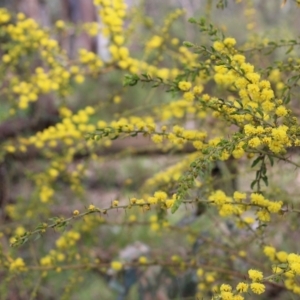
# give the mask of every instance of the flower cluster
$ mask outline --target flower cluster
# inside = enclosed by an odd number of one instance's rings
[[[11,262],[10,261],[9,271],[14,272],[19,272],[26,271],[26,265],[23,259],[19,257],[17,258]]]
[[[146,117],[142,118],[138,117],[132,117],[128,118],[121,118],[120,120],[111,122],[109,125],[103,121],[99,121],[97,130],[89,135],[95,140],[98,140],[103,138],[107,138],[114,139],[122,134],[126,136],[135,136],[139,134],[147,135],[151,135],[152,141],[156,144],[162,144],[168,149],[175,146],[181,148],[188,142],[192,143],[195,148],[199,150],[205,146],[204,142],[207,136],[207,133],[203,131],[193,130],[187,130],[180,126],[176,125],[172,127],[172,130],[168,131],[166,130],[168,129],[166,125],[161,126],[161,131],[156,131],[156,124],[152,117]],[[164,142],[168,144],[164,145]]]
[[[157,173],[153,176],[147,180],[142,188],[142,191],[151,189],[151,191],[154,187],[155,189],[160,188],[160,189],[164,188],[169,189],[175,184],[188,168],[192,162],[196,159],[199,154],[197,153],[193,153],[183,159],[179,162],[169,167],[164,170]],[[198,180],[198,186],[200,186],[200,182]]]
[[[109,275],[120,272],[112,281],[128,271],[158,265],[172,275],[189,276],[197,281],[197,298],[203,298],[209,295],[215,300],[242,300],[248,297],[263,297],[268,283],[277,281],[279,287],[300,295],[300,258],[299,254],[280,251],[265,244],[269,227],[279,215],[297,211],[289,202],[288,193],[280,193],[280,188],[268,187],[269,167],[279,160],[299,166],[286,155],[288,148],[300,145],[300,127],[289,102],[299,84],[299,76],[294,74],[287,81],[283,74],[291,70],[299,72],[299,60],[290,58],[283,62],[275,62],[268,68],[259,70],[254,67],[255,56],[245,54],[253,51],[255,37],[241,47],[236,40],[201,20],[197,22],[202,32],[210,36],[211,41],[199,40],[199,46],[186,42],[181,45],[182,36],[174,37],[172,25],[184,12],[177,9],[169,14],[160,25],[143,16],[143,23],[152,31],[137,43],[132,38],[138,31],[135,23],[141,16],[132,16],[138,9],[127,10],[126,0],[93,0],[100,20],[83,24],[78,32],[107,39],[108,59],[82,47],[73,60],[53,36],[63,36],[73,25],[60,20],[56,21],[54,30],[42,28],[37,22],[21,13],[14,15],[0,8],[1,57],[0,78],[2,78],[1,93],[9,114],[30,118],[43,98],[55,96],[53,103],[58,112],[48,124],[40,124],[42,129],[29,128],[16,137],[9,133],[1,145],[1,181],[5,176],[6,166],[13,175],[8,177],[13,180],[24,175],[29,180],[24,195],[18,195],[19,182],[9,199],[14,200],[3,208],[4,217],[9,223],[0,234],[14,247],[20,246],[33,237],[45,236],[53,230],[61,235],[51,244],[51,238],[41,256],[31,259],[29,251],[24,256],[15,249],[0,246],[0,263],[10,274],[4,279],[5,284],[23,273],[41,272],[42,277],[50,274],[49,270],[68,271],[74,277],[65,286],[65,290],[81,280],[75,275],[84,270],[96,269]],[[118,153],[103,148],[118,144],[113,140],[136,137],[151,143],[150,147],[159,153],[178,154],[174,160],[164,157],[165,170],[158,161],[159,171],[151,177],[139,176],[139,183],[132,187],[128,178],[123,179],[123,156],[139,152],[132,149]],[[175,245],[171,255],[160,256],[168,251],[164,249],[152,260],[140,255],[133,263],[117,258],[117,253],[112,253],[111,257],[99,258],[99,235],[105,239],[103,249],[113,241],[109,249],[119,251],[117,241],[125,235],[123,229],[127,225],[131,231],[142,226],[155,238],[149,242],[164,244],[164,239],[171,236],[170,245]],[[70,96],[73,89],[83,83],[82,90],[89,87],[91,77],[102,83],[110,80],[110,71],[126,74],[123,88],[120,81],[109,88],[108,104],[120,104],[118,111],[101,103],[92,106],[74,101]],[[100,199],[104,208],[98,207],[98,192],[95,198],[89,188],[102,183],[110,173],[98,166],[110,158],[116,166],[117,188],[125,188],[108,199]],[[230,170],[232,159],[239,160],[241,169],[247,169],[249,161],[256,173],[254,181],[243,191],[244,183],[229,192],[216,186],[238,175]],[[145,107],[136,107],[136,99],[127,97],[128,87],[140,82],[153,84],[153,87],[165,87],[175,98],[148,95]],[[271,267],[260,260],[254,261],[247,251],[262,251],[256,244],[264,246],[263,251],[272,264],[272,275],[264,276]],[[68,217],[49,218],[62,200],[70,208]],[[25,167],[14,173],[13,159],[25,156]],[[249,29],[253,28],[254,8],[249,3],[246,13]],[[41,219],[40,223],[31,230],[25,230],[33,217]],[[299,45],[297,40],[278,44],[283,47]],[[182,203],[187,209],[172,217]],[[40,158],[39,162],[27,162],[27,156]],[[264,41],[259,47],[273,46]],[[122,221],[120,211],[127,213]],[[184,234],[182,244],[177,237]],[[142,49],[143,53],[136,53],[135,49]],[[186,251],[182,251],[184,246],[191,247]],[[216,212],[227,220],[215,216]],[[151,167],[156,168],[151,157]],[[102,97],[108,92],[103,88]],[[274,201],[277,197],[285,201]]]
[[[75,140],[81,140],[84,136],[86,132],[90,132],[95,130],[95,125],[89,123],[89,117],[95,113],[94,108],[87,106],[85,109],[79,110],[76,114],[72,114],[72,112],[66,108],[62,106],[62,111],[63,117],[61,122],[56,124],[55,126],[51,126],[40,132],[39,132],[34,136],[30,137],[27,144],[32,145],[38,148],[44,148],[47,144],[50,148],[54,147],[54,148],[58,145],[58,141],[62,141],[65,145],[69,146],[74,145]]]
[[[130,205],[140,206],[147,210],[149,210],[152,204],[153,205],[159,205],[161,208],[168,209],[172,207],[176,198],[176,194],[173,194],[172,198],[168,198],[168,196],[166,192],[162,191],[156,191],[153,196],[147,196],[143,198],[138,199],[136,198],[131,198],[130,201]]]
[[[38,100],[40,95],[46,94],[54,92],[64,97],[70,94],[71,88],[71,84],[73,80],[79,84],[84,81],[84,77],[81,73],[87,72],[85,70],[81,70],[76,66],[69,67],[71,69],[66,68],[67,62],[67,58],[65,52],[59,46],[57,40],[53,39],[47,29],[40,27],[36,21],[30,18],[26,18],[23,13],[17,14],[16,20],[12,19],[7,11],[4,8],[1,13],[4,20],[2,24],[3,35],[8,41],[9,46],[2,57],[2,61],[5,65],[5,72],[12,72],[12,76],[8,83],[9,87],[5,92],[9,95],[13,95],[16,100],[15,107],[19,109],[24,110],[28,108],[30,103]],[[101,60],[93,53],[86,54],[84,50],[80,57],[82,63],[88,64],[91,72],[98,72],[102,64]],[[42,65],[38,67],[30,75],[23,71],[16,73],[16,66],[20,66],[26,70],[26,59],[35,55],[42,61]],[[63,23],[57,23],[61,28]]]
[[[221,216],[227,216],[234,215],[239,216],[253,207],[255,207],[256,211],[255,213],[258,220],[262,222],[268,222],[271,220],[270,213],[280,213],[283,203],[282,201],[271,201],[267,199],[261,194],[255,193],[251,193],[250,198],[250,202],[246,201],[247,195],[238,191],[234,192],[233,197],[228,197],[222,190],[218,190],[209,195],[209,201],[217,207]],[[255,222],[254,220],[250,221],[249,216],[245,220],[247,224]]]
[[[273,264],[273,272],[274,276],[280,276],[284,282],[287,289],[292,291],[296,294],[300,295],[300,286],[298,282],[300,274],[300,255],[293,253],[289,253],[285,251],[276,251],[275,247],[269,246],[265,246],[263,250],[265,255],[268,257]]]
[[[98,11],[102,25],[101,31],[103,35],[109,38],[110,42],[109,50],[111,55],[112,62],[116,63],[120,68],[134,74],[139,73],[145,73],[153,76],[157,76],[165,79],[174,78],[179,74],[179,70],[176,67],[171,69],[166,67],[159,68],[152,64],[131,57],[129,48],[126,45],[127,36],[124,33],[124,20],[126,16],[126,11],[127,5],[123,0],[113,1],[96,0],[94,3],[99,9]],[[159,48],[162,44],[164,40],[162,36],[155,35],[146,43],[146,50]],[[177,10],[166,19],[163,31],[166,34],[169,29],[169,24],[183,13],[182,10]]]

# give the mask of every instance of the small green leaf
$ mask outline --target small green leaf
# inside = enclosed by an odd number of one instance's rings
[[[183,44],[185,47],[190,48],[194,46],[195,45],[187,41],[184,41]]]
[[[138,132],[135,132],[130,135],[132,137],[136,137],[138,134]]]
[[[251,188],[253,191],[255,184],[256,186],[257,181],[255,179],[251,184]]]
[[[189,22],[193,24],[197,23],[196,19],[194,18],[189,18],[188,21]]]
[[[182,199],[180,198],[176,198],[176,199],[171,209],[171,212],[174,213],[177,211],[180,206],[182,202]]]
[[[251,166],[251,168],[252,168],[258,164],[263,158],[263,156],[260,156],[256,158],[253,162]]]
[[[268,185],[268,178],[269,177],[266,176],[262,177],[262,179],[267,187]]]
[[[282,269],[287,269],[288,265],[288,263],[283,263],[279,264],[275,267],[278,267]]]
[[[264,115],[263,111],[259,108],[256,109],[256,110],[259,114],[262,118]]]
[[[288,104],[290,102],[291,98],[291,96],[289,92],[286,98],[285,96],[284,103],[284,104]]]
[[[38,240],[41,236],[40,232],[39,235],[38,233],[34,239],[34,241]]]
[[[285,54],[289,54],[294,48],[294,46],[291,46],[286,52]]]
[[[118,135],[117,135],[113,137],[112,136],[111,140],[115,140],[120,136]]]

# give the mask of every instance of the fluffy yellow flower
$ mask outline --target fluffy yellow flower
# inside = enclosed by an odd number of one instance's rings
[[[118,200],[114,200],[112,203],[112,207],[118,207],[119,205],[119,201]]]
[[[232,287],[230,285],[226,284],[222,284],[220,288],[220,291],[223,292],[228,292],[232,291]]]
[[[232,300],[233,298],[233,293],[231,292],[221,292],[221,296],[222,298],[220,299],[225,300]]]
[[[243,293],[248,291],[249,285],[247,283],[241,282],[237,285],[236,289],[239,293]]]
[[[288,255],[285,251],[280,251],[276,253],[276,257],[279,261],[283,263],[287,261]]]
[[[237,191],[235,191],[233,197],[235,201],[241,201],[245,199],[246,199],[247,196],[246,193],[241,193]]]
[[[251,199],[251,203],[256,204],[262,206],[266,206],[264,205],[269,204],[267,200],[265,199],[263,195],[256,193],[252,193],[250,197]]]
[[[269,203],[268,208],[269,212],[274,213],[278,213],[280,211],[283,204],[283,202],[281,201],[277,202],[270,202],[270,205]]]
[[[162,142],[163,140],[163,136],[162,135],[154,134],[151,138],[154,143],[158,144]]]
[[[91,204],[90,206],[89,204],[88,210],[91,211],[95,210],[97,208],[95,206]]]
[[[218,205],[222,205],[226,203],[227,199],[227,197],[225,193],[223,191],[219,190],[215,192],[209,197],[209,200],[214,202],[214,203]]]
[[[228,47],[232,47],[236,44],[236,40],[233,38],[227,37],[229,38],[225,38],[224,42],[223,40],[224,45]]]
[[[143,256],[139,257],[139,263],[142,264],[146,264],[148,261],[147,257]]]
[[[249,278],[254,281],[259,281],[263,279],[263,273],[260,271],[252,269],[251,268],[248,272]]]
[[[261,142],[259,138],[257,137],[255,137],[253,138],[248,141],[248,145],[253,148],[256,148],[260,146],[261,144]]]
[[[123,266],[123,264],[121,262],[117,261],[112,261],[111,264],[111,268],[116,271],[118,271],[122,270]]]
[[[289,265],[292,271],[296,273],[295,274],[299,275],[300,273],[300,263],[298,262],[294,262]]]
[[[167,198],[167,193],[166,193],[162,191],[157,191],[154,193],[154,197],[158,199],[158,201],[160,201],[164,202]]]
[[[159,36],[156,35],[152,37],[147,43],[146,47],[152,49],[158,48],[162,45],[163,41],[163,38]]]
[[[270,215],[268,211],[264,210],[261,210],[256,213],[256,214],[259,220],[263,222],[269,222],[270,220]]]
[[[191,92],[185,92],[183,96],[184,99],[190,102],[192,102],[193,101],[195,97],[193,93]]]
[[[65,26],[65,24],[63,20],[58,20],[57,22],[56,20],[55,26],[59,29],[63,29]]]
[[[265,246],[263,251],[265,255],[271,259],[272,260],[274,260],[276,253],[276,249],[274,247],[270,246]]]
[[[198,95],[201,94],[204,88],[202,85],[197,85],[199,86],[195,86],[193,89],[194,94]]]
[[[276,115],[280,117],[282,117],[286,115],[287,115],[288,111],[287,110],[284,106],[280,105],[282,106],[278,106],[275,112]]]
[[[255,282],[256,283],[253,283],[250,285],[251,289],[253,292],[253,293],[257,294],[261,294],[265,292],[265,288],[264,284]]]
[[[22,258],[18,257],[20,258],[16,258],[13,262],[12,261],[9,267],[9,270],[12,271],[24,271],[26,270],[26,266],[25,263]]]
[[[6,55],[3,55],[2,60],[4,63],[9,63],[11,60],[11,58],[8,54],[4,54]]]
[[[220,52],[224,50],[224,44],[222,42],[216,41],[215,43],[214,41],[213,47],[215,50]]]
[[[180,81],[178,84],[179,89],[183,91],[187,91],[190,90],[191,86],[192,86],[190,82],[184,81]]]

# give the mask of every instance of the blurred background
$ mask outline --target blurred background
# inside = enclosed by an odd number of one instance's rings
[[[0,283],[3,299],[19,300],[36,299],[97,299],[106,300],[139,299],[143,300],[194,299],[200,289],[205,299],[210,299],[211,291],[206,289],[206,284],[216,276],[218,269],[203,273],[192,270],[176,270],[164,265],[146,268],[132,267],[119,273],[103,268],[88,267],[89,262],[108,264],[113,260],[136,262],[141,256],[167,262],[190,258],[211,265],[218,264],[225,269],[247,270],[248,266],[255,261],[259,267],[268,269],[258,247],[253,241],[253,235],[245,230],[238,233],[229,221],[224,222],[215,216],[213,211],[191,205],[183,206],[178,214],[162,216],[156,211],[143,211],[136,209],[121,211],[111,211],[106,217],[92,216],[71,224],[64,232],[49,231],[39,239],[16,249],[9,249],[9,238],[15,234],[19,234],[54,216],[71,216],[74,209],[82,211],[90,204],[106,208],[115,200],[126,204],[130,198],[162,188],[172,192],[172,182],[181,175],[181,163],[189,159],[190,148],[166,153],[161,149],[156,149],[148,138],[119,139],[110,145],[101,145],[93,154],[83,151],[76,154],[66,168],[69,173],[77,172],[80,181],[71,182],[63,176],[52,185],[56,195],[53,200],[38,209],[33,177],[48,167],[47,155],[40,155],[34,151],[21,155],[8,154],[0,164],[0,180],[2,252],[20,256],[37,268],[28,276],[19,276],[7,284],[4,280]],[[240,47],[247,49],[274,40],[298,38],[300,25],[299,11],[293,1],[287,1],[283,7],[281,0],[267,1],[217,1],[209,0],[126,1],[128,15],[124,25],[128,32],[127,44],[133,57],[143,59],[145,46],[153,35],[160,35],[167,15],[178,9],[186,11],[170,25],[169,39],[174,38],[171,51],[180,47],[185,40],[198,44],[210,44],[209,39],[187,20],[191,17],[199,18],[203,16],[229,36],[235,37]],[[21,135],[30,136],[60,121],[60,108],[65,105],[74,113],[89,106],[96,108],[96,114],[91,117],[95,125],[100,120],[108,122],[126,116],[135,115],[144,118],[172,101],[173,97],[162,88],[152,89],[146,85],[139,85],[133,88],[123,87],[125,71],[113,68],[100,76],[87,77],[82,84],[74,87],[71,94],[64,98],[54,94],[43,95],[36,106],[10,118],[11,107],[6,98],[0,95],[0,143],[16,139]],[[76,59],[78,49],[84,48],[99,55],[104,62],[110,60],[109,39],[101,34],[91,35],[82,29],[87,22],[101,22],[92,0],[0,0],[0,6],[15,12],[23,12],[49,30],[71,59]],[[231,169],[221,164],[216,166],[212,175],[210,186],[231,192],[237,189],[249,191],[254,172],[246,158]],[[287,201],[299,194],[299,173],[292,167],[280,163],[270,170],[268,193]],[[276,228],[276,219],[268,229],[269,242],[295,252],[300,250],[293,242],[299,238],[294,216],[286,227]],[[277,61],[297,61],[299,52],[296,47],[286,56],[286,49],[279,49],[268,55],[258,51],[249,54],[249,59],[258,69],[266,69]],[[192,120],[194,129],[203,127],[215,136],[223,134],[224,124],[217,124],[210,119]],[[51,254],[53,249],[62,255],[57,260],[55,269],[43,272],[37,267],[43,264],[41,260]],[[279,286],[270,287],[264,299],[290,299],[285,291]],[[161,60],[159,54],[153,52],[147,58],[149,62],[162,68],[172,66],[172,59]],[[165,171],[172,177],[171,182],[164,182],[163,177],[150,181],[155,174]],[[68,247],[59,248],[57,242],[62,234],[72,241]],[[58,20],[63,20],[67,25],[67,30],[61,33],[53,29]],[[217,95],[225,92],[211,85],[207,90]],[[294,96],[295,113],[299,111],[296,85]],[[28,121],[35,115],[34,111],[39,111],[38,121],[33,124]],[[244,248],[245,244],[251,248],[252,257],[247,257]],[[190,126],[191,119],[180,118],[183,125]],[[84,193],[69,188],[72,184],[83,189]],[[168,123],[177,124],[179,118],[174,117]],[[87,264],[87,267],[71,268],[72,264],[77,266]],[[6,277],[6,270],[1,270],[0,276]],[[282,72],[282,82],[289,76]],[[292,159],[299,160],[296,155],[291,154]],[[80,232],[80,238],[71,232]],[[290,243],[284,239],[288,233]],[[71,267],[62,268],[65,263]]]

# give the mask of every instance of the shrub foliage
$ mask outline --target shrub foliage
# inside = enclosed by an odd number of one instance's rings
[[[300,129],[297,105],[299,88],[299,39],[269,39],[253,33],[255,10],[253,1],[237,1],[244,9],[248,30],[243,41],[235,40],[223,27],[211,24],[209,15],[215,8],[208,5],[206,17],[189,18],[190,28],[197,29],[196,41],[185,41],[181,31],[173,28],[183,23],[184,10],[172,10],[160,24],[142,15],[137,7],[127,8],[124,0],[94,0],[94,7],[101,21],[74,25],[59,19],[51,29],[42,27],[34,20],[21,13],[13,13],[4,8],[0,9],[1,62],[0,69],[1,84],[0,146],[1,208],[0,287],[1,299],[48,299],[92,299],[92,293],[119,299],[210,299],[236,300],[249,299],[296,299],[300,293],[300,257],[297,253],[298,206],[297,175],[300,162],[296,154],[300,141]],[[106,56],[80,47],[73,58],[61,43],[71,31],[107,40]],[[101,191],[101,184],[107,184],[110,165],[117,165],[111,184],[117,184],[118,193],[107,201]],[[98,94],[90,104],[88,99],[94,89]],[[226,1],[217,1],[217,7],[226,9]],[[91,186],[99,185],[95,196]],[[138,148],[131,141],[142,143]]]

